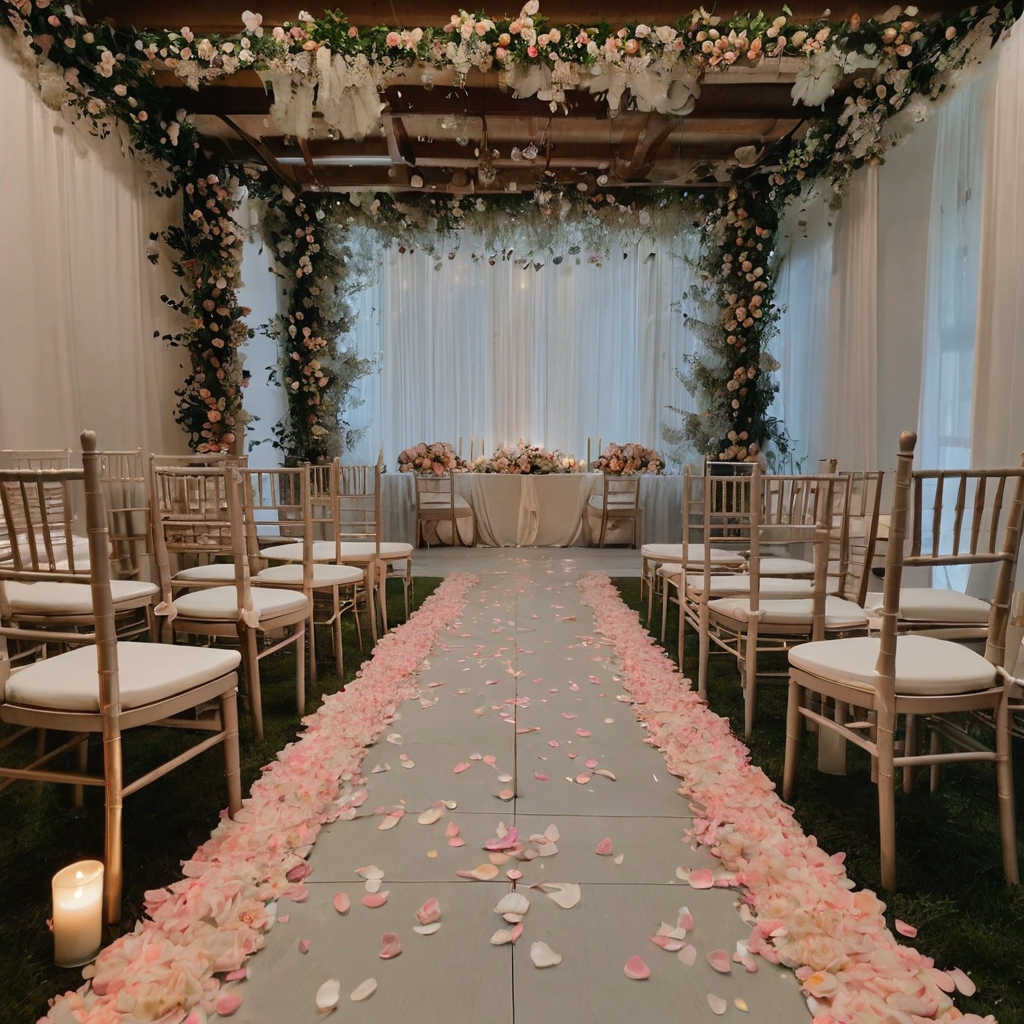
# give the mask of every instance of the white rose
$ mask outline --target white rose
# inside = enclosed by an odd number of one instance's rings
[[[635,37],[641,39],[646,38],[650,35],[651,31],[650,27],[645,24],[638,24],[634,33]]]
[[[529,2],[522,8],[521,17],[533,17],[539,10],[540,5],[538,0],[529,0]]]
[[[673,27],[666,25],[656,27],[655,33],[662,44],[667,44],[671,42],[676,38],[677,32]]]

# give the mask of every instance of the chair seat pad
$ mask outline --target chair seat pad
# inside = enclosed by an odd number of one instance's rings
[[[178,616],[187,619],[232,622],[238,618],[237,592],[235,586],[224,586],[199,589],[176,598],[173,603]],[[301,591],[263,587],[251,587],[253,609],[260,621],[295,612],[308,612],[309,600]]]
[[[910,696],[936,696],[985,690],[994,685],[997,669],[980,655],[961,644],[928,636],[906,635],[897,638],[896,670],[896,693]],[[793,666],[825,679],[870,691],[876,686],[875,668],[881,641],[876,637],[856,637],[803,644],[789,651],[789,662]]]
[[[990,607],[986,601],[955,591],[935,588],[905,588],[900,591],[899,615],[901,620],[916,622],[987,625]],[[871,593],[866,598],[868,610],[876,614],[882,613],[882,593]]]
[[[609,495],[608,508],[613,511],[640,511],[632,495],[624,495],[618,496],[613,493]],[[588,503],[592,507],[602,512],[604,508],[604,498],[603,493],[591,496]]]
[[[761,557],[759,565],[761,576],[774,576],[779,577],[805,575],[813,575],[815,568],[813,561],[783,557]]]
[[[339,586],[363,582],[365,575],[364,570],[358,567],[325,563],[317,563],[312,566],[314,586]],[[303,567],[299,562],[267,567],[257,574],[255,579],[271,583],[302,586],[303,580]]]
[[[235,568],[233,563],[221,562],[198,566],[182,570],[172,578],[176,581],[201,582],[220,582],[225,583],[234,582],[235,576]]]
[[[791,626],[812,625],[813,603],[812,599],[759,601],[759,613],[751,612],[749,598],[733,597],[709,601],[709,608],[718,614],[739,622],[748,622],[752,614],[756,614],[760,623],[770,625]],[[857,604],[828,595],[825,606],[825,626],[829,629],[850,629],[866,627],[868,621],[866,613]]]
[[[643,558],[660,562],[681,564],[683,556],[682,551],[682,544],[644,544],[641,549],[641,554]],[[746,560],[740,552],[710,548],[710,560],[713,564],[730,565],[742,565]],[[704,559],[704,547],[700,544],[689,544],[687,552],[688,561],[690,565],[703,565]]]
[[[122,708],[130,709],[171,697],[235,671],[241,660],[240,652],[228,649],[192,647],[153,643],[118,642],[119,689]],[[95,646],[87,646],[36,662],[12,673],[6,684],[4,699],[8,704],[87,713],[99,713],[97,654]]]
[[[357,564],[372,561],[376,548],[374,541],[343,541],[341,545],[341,554],[343,560]],[[303,557],[303,543],[290,543],[265,548],[262,553],[267,559],[292,562],[301,562]],[[399,560],[412,557],[412,545],[399,542],[380,542],[380,555],[382,559]],[[336,555],[335,541],[313,541],[313,560],[319,562],[334,562]]]
[[[813,598],[813,581],[799,579],[795,580],[784,577],[768,577],[760,579],[759,592],[762,597]],[[745,574],[711,576],[710,594],[714,597],[722,597],[747,594],[750,589],[750,576]],[[688,575],[686,582],[688,588],[698,594],[703,592],[704,579],[702,575]]]
[[[93,608],[91,585],[84,583],[50,582],[44,581],[29,583],[11,580],[6,583],[6,589],[13,611],[25,615],[91,615]],[[115,610],[121,607],[147,603],[160,592],[156,584],[127,580],[111,580],[110,587]]]

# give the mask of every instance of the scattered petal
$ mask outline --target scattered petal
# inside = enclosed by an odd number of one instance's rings
[[[333,903],[334,907],[339,914],[344,915],[348,913],[351,907],[350,897],[345,892],[338,892],[333,898]]]
[[[600,763],[596,759],[590,758],[584,761],[585,766],[589,769],[596,769]]]
[[[711,967],[718,972],[722,974],[729,974],[731,971],[731,963],[729,955],[727,951],[723,949],[717,949],[707,953],[706,958]]]
[[[403,738],[401,734],[395,733],[387,735],[386,740],[387,742],[395,745],[399,745],[403,742]]]
[[[743,1012],[749,1012],[748,1006],[744,999],[737,997],[732,1000],[737,1009]]]
[[[688,880],[692,888],[699,889],[709,889],[713,887],[714,883],[714,875],[710,869],[700,868],[689,873]]]
[[[575,779],[576,783],[581,785],[585,785],[591,781],[592,775],[588,772],[577,774]]]
[[[544,882],[543,886],[544,890],[552,889],[545,894],[563,909],[571,909],[579,903],[581,898],[581,889],[578,883],[554,883]]]
[[[616,781],[616,775],[610,771],[605,769],[598,769],[593,773],[599,776],[603,777],[611,781]]]
[[[650,941],[661,948],[669,952],[677,952],[683,947],[684,943],[682,940],[668,935],[656,934],[650,937]]]
[[[498,781],[502,783],[508,783],[512,781],[513,777],[511,774],[504,773],[497,776]]]
[[[242,1004],[243,1000],[242,996],[235,992],[230,992],[222,995],[218,998],[215,1004],[216,1013],[220,1016],[228,1016],[234,1014]]]
[[[460,831],[460,827],[454,822],[450,822],[446,825],[445,834],[448,838],[453,838],[459,835]]]
[[[613,852],[612,844],[610,839],[606,837],[600,841],[596,848],[596,854],[603,856],[611,856]]]
[[[401,762],[401,768],[410,769],[415,767],[415,763],[410,759],[406,759]]]
[[[678,913],[677,920],[677,927],[688,932],[693,930],[695,926],[694,918],[687,907],[681,907]]]
[[[297,944],[299,952],[304,955],[307,954],[310,948],[310,940],[303,938],[299,939]]]
[[[459,762],[453,770],[455,774],[459,774],[467,770],[470,766],[470,762]]]
[[[499,868],[492,864],[488,863],[471,870],[461,870],[456,872],[457,877],[485,881],[492,880],[498,876],[499,872]]]
[[[422,925],[427,925],[439,920],[441,916],[439,901],[435,898],[430,898],[417,910],[415,915],[418,921]]]
[[[443,811],[441,807],[434,806],[424,811],[419,815],[417,820],[420,825],[429,825],[435,823],[442,817]]]
[[[696,963],[697,950],[692,944],[684,943],[678,953],[678,957],[681,962],[688,966],[692,966]]]
[[[561,954],[557,953],[545,942],[540,941],[532,943],[530,954],[532,961],[537,968],[546,968],[560,964],[562,960]]]
[[[967,997],[973,996],[976,991],[976,984],[959,968],[952,968],[947,972],[952,979],[958,991],[963,995]]]
[[[414,932],[424,936],[428,936],[437,932],[441,926],[441,922],[436,921],[426,925],[418,925],[413,927]]]
[[[918,932],[917,928],[899,919],[895,919],[895,929],[899,934],[909,938],[915,938]]]
[[[456,836],[449,839],[448,842],[449,847],[458,848],[466,845],[465,841],[461,836]]]
[[[436,859],[438,855],[438,851],[436,849],[432,850],[428,850],[427,853],[428,858],[432,859]]]
[[[549,776],[538,772],[534,771],[534,775],[536,780],[542,782],[549,781]]]
[[[589,731],[582,729],[577,729],[576,732],[577,735],[584,738],[589,737],[592,735]]]
[[[620,854],[614,857],[614,863],[617,865],[621,865],[624,860],[624,854]]]
[[[379,955],[380,959],[388,960],[396,957],[402,953],[402,946],[400,937],[397,933],[391,932],[384,932],[380,938],[380,948]]]
[[[560,834],[559,830],[555,824],[551,823],[544,831],[544,838],[551,842],[557,842],[560,838]]]
[[[501,915],[508,914],[515,914],[524,916],[529,912],[530,906],[530,901],[525,895],[516,891],[508,893],[500,899],[494,908],[494,912]]]
[[[375,979],[371,978],[366,980],[354,989],[350,996],[351,1001],[364,1001],[374,994],[377,989],[377,983]]]
[[[368,894],[362,897],[360,901],[366,907],[372,909],[378,908],[384,905],[387,901],[389,891],[377,892],[379,893]]]
[[[510,880],[514,881],[518,881],[523,877],[523,873],[517,869],[514,868],[507,871],[506,875]]]
[[[404,810],[396,810],[387,814],[382,822],[377,826],[378,830],[384,831],[389,830],[394,828],[405,814]]]
[[[315,999],[316,1006],[319,1011],[325,1012],[336,1007],[340,997],[340,981],[332,979],[323,983],[317,991]]]
[[[515,791],[508,789],[502,789],[498,794],[499,798],[504,801],[509,801],[515,798]]]
[[[709,1005],[713,1013],[717,1015],[722,1015],[726,1012],[728,1005],[726,1000],[714,994],[708,994],[707,999]]]
[[[634,980],[645,980],[649,978],[651,973],[649,968],[639,956],[634,955],[628,959],[624,967],[624,972],[627,978]]]

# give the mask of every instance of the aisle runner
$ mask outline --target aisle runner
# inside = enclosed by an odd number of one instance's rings
[[[839,857],[828,858],[804,835],[724,723],[688,690],[601,573],[578,578],[572,559],[535,563],[509,555],[502,560],[520,572],[491,574],[470,594],[471,577],[451,577],[409,624],[387,639],[356,685],[326,702],[303,739],[286,749],[254,791],[244,823],[224,823],[186,867],[187,880],[150,897],[151,923],[102,954],[91,993],[59,1002],[50,1020],[204,1020],[216,1010],[250,1022],[317,1021],[328,1011],[369,1024],[558,1024],[738,1020],[785,1024],[810,1020],[792,964],[819,1022],[956,1020],[943,988],[953,980],[886,932],[880,904],[871,893],[851,893]],[[732,884],[746,891],[748,904],[739,905]]]

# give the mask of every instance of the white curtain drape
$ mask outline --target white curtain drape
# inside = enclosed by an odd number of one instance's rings
[[[829,394],[821,425],[821,456],[838,458],[840,465],[867,469],[874,467],[877,454],[877,377],[878,167],[865,167],[854,175],[835,223],[824,386]]]
[[[1019,464],[1024,443],[1024,291],[1020,285],[1024,259],[1024,181],[1021,170],[1024,165],[1024,28],[1018,26],[1001,46],[994,89],[987,112],[984,193],[981,215],[980,264],[971,432],[971,455],[973,466],[992,467]]]
[[[822,343],[827,336],[830,282],[832,275],[833,220],[835,216],[820,193],[807,201],[795,202],[787,212],[779,228],[776,253],[782,258],[776,289],[776,301],[781,310],[778,335],[770,344],[770,350],[781,365],[778,375],[779,389],[771,413],[784,424],[792,443],[792,469],[799,465],[809,471],[817,469],[817,459],[830,456],[821,445],[822,419],[832,399],[826,400],[825,375],[827,347]]]
[[[118,139],[94,140],[47,109],[0,45],[0,307],[0,448],[77,447],[82,428],[96,429],[101,448],[182,451],[185,437],[173,421],[174,390],[184,377],[180,354],[152,335],[167,330],[181,318],[161,305],[159,296],[178,287],[165,258],[156,268],[145,259],[150,232],[167,227],[180,204],[155,198],[139,165],[122,154]]]
[[[681,422],[666,406],[689,407],[692,402],[674,373],[698,342],[687,326],[682,311],[698,312],[689,294],[696,278],[689,263],[661,249],[643,248],[613,253],[603,266],[569,260],[537,271],[472,259],[473,241],[467,238],[454,258],[435,271],[433,258],[423,253],[387,253],[375,284],[355,298],[358,320],[349,340],[363,356],[379,358],[380,373],[361,387],[364,404],[353,411],[349,424],[368,428],[354,458],[373,458],[381,447],[390,465],[404,447],[423,441],[463,439],[463,456],[469,456],[471,437],[477,455],[482,438],[489,454],[501,443],[522,439],[585,457],[588,436],[596,459],[597,441],[641,441],[662,451],[661,424]]]

